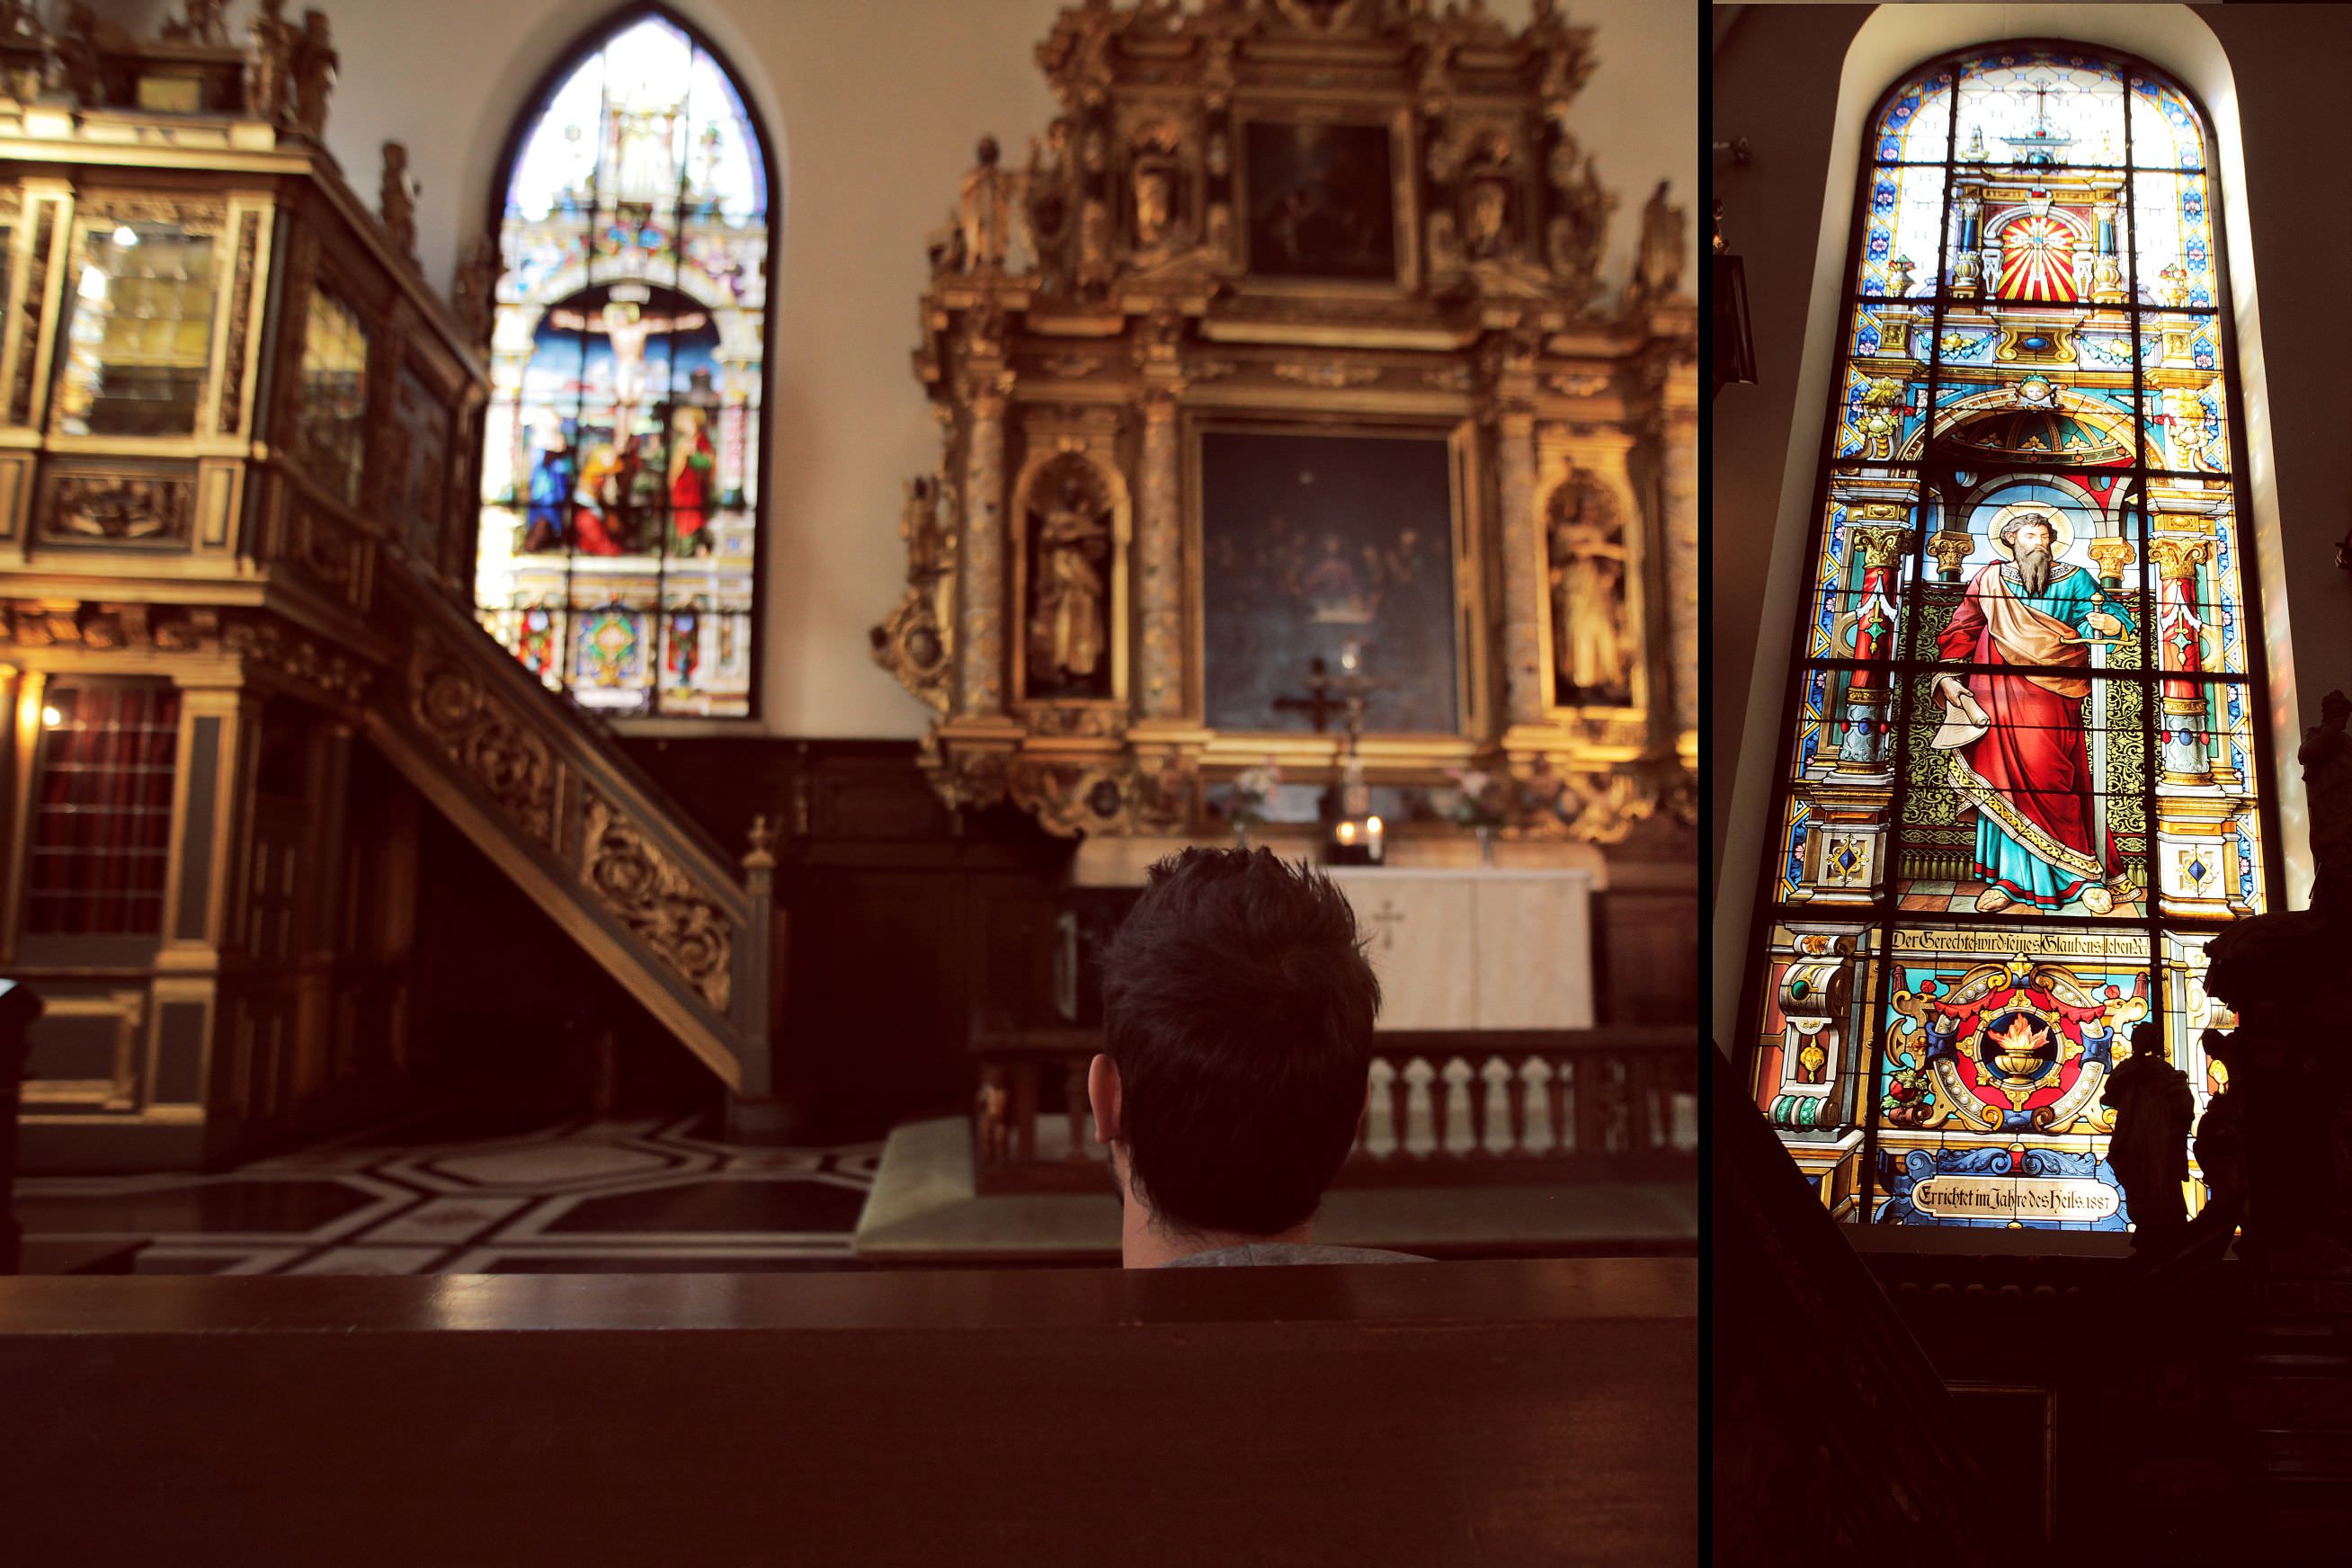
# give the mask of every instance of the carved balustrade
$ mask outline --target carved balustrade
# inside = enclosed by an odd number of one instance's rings
[[[1353,1149],[1334,1184],[1343,1186],[1439,1186],[1696,1178],[1697,1040],[1687,1028],[1619,1029],[1384,1035],[1376,1038],[1368,1106]],[[971,1047],[981,1076],[972,1115],[975,1168],[979,1193],[1098,1192],[1105,1184],[1103,1148],[1093,1141],[1085,1088],[1087,1064],[1102,1044],[1097,1030],[996,1028],[977,1033]]]

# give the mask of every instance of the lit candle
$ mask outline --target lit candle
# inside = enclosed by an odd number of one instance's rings
[[[1367,843],[1370,857],[1375,863],[1380,862],[1383,857],[1383,826],[1381,818],[1375,815],[1368,818],[1366,825]]]
[[[1356,842],[1357,836],[1356,824],[1351,821],[1342,821],[1338,827],[1338,840],[1342,846],[1352,847]]]

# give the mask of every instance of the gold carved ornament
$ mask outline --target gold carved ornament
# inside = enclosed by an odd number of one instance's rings
[[[724,910],[592,785],[583,792],[582,878],[604,908],[650,948],[660,963],[717,1011],[724,1015],[730,1006],[733,931]]]
[[[466,670],[421,646],[412,665],[412,712],[426,736],[504,811],[526,837],[543,847],[554,847],[556,770],[551,750],[518,714],[503,710],[485,687]]]

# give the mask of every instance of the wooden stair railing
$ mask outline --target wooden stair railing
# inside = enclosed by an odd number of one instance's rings
[[[389,761],[488,858],[741,1099],[771,1096],[770,1026],[775,939],[768,828],[755,823],[751,850],[739,862],[635,766],[574,704],[541,685],[446,595],[389,557],[380,570],[378,608],[405,649],[396,667],[373,681],[359,715],[366,734]]]

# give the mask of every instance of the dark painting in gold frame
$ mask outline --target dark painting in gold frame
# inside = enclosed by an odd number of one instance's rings
[[[1294,120],[1252,120],[1244,126],[1244,187],[1248,205],[1248,270],[1255,276],[1288,279],[1392,283],[1398,279],[1399,260],[1393,138],[1386,123],[1331,123]]]
[[[1454,556],[1458,503],[1454,444],[1445,433],[1347,434],[1272,429],[1203,429],[1199,445],[1202,673],[1206,723],[1222,731],[1304,731],[1316,728],[1310,710],[1276,702],[1307,694],[1316,659],[1335,678],[1352,649],[1362,675],[1380,684],[1368,697],[1364,722],[1369,732],[1455,735],[1463,721]]]

